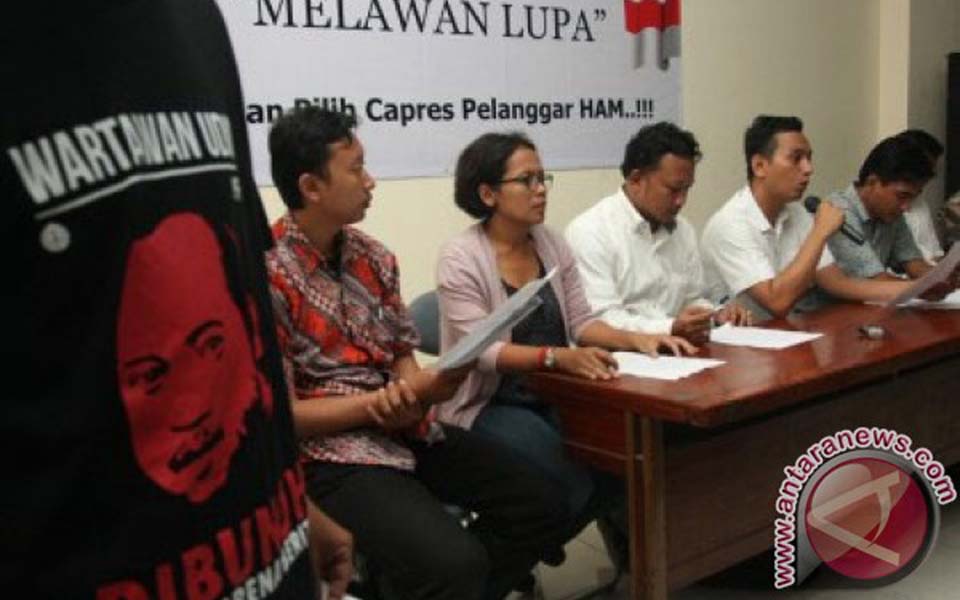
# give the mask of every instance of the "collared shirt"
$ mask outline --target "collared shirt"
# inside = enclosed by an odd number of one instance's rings
[[[736,297],[756,284],[773,278],[793,261],[813,226],[812,217],[796,202],[789,203],[781,211],[773,225],[768,221],[747,184],[742,188],[709,219],[702,236],[701,249],[706,281],[714,300]],[[812,288],[794,306],[801,310],[810,310],[823,301]],[[823,269],[833,263],[833,258],[828,248],[824,248],[816,269]],[[752,309],[759,308],[754,302]]]
[[[703,272],[694,229],[684,218],[678,217],[672,231],[662,226],[653,231],[650,223],[638,212],[621,188],[575,218],[566,229],[565,235],[576,257],[587,297],[596,316],[617,328],[654,333],[670,333],[674,318],[681,309],[704,295]]]
[[[294,389],[298,398],[351,395],[379,389],[387,383],[392,365],[397,358],[412,352],[419,342],[418,334],[400,295],[399,276],[395,257],[383,245],[355,228],[344,226],[340,238],[339,264],[332,264],[317,251],[288,213],[274,225],[275,248],[267,253],[267,264],[281,349],[292,375]],[[385,465],[407,470],[414,469],[413,455],[402,441],[374,428],[362,428],[325,436],[315,436],[301,441],[301,451],[310,459],[340,463]]]
[[[902,215],[891,223],[885,223],[870,216],[854,185],[850,185],[847,189],[830,195],[829,200],[844,211],[846,225],[862,233],[866,241],[864,245],[857,245],[839,232],[835,233],[828,241],[829,247],[841,269],[850,277],[870,278],[885,272],[888,267],[898,267],[911,260],[923,258]]]

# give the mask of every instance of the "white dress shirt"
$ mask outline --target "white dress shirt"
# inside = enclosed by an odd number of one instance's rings
[[[945,255],[937,236],[930,208],[922,196],[915,200],[909,210],[904,213],[905,220],[913,237],[925,260],[931,263]]]
[[[662,226],[652,233],[649,222],[642,217],[622,190],[605,198],[572,221],[566,229],[566,237],[576,256],[587,297],[595,315],[614,327],[650,333],[670,333],[674,317],[684,306],[703,297],[703,273],[694,229],[684,218],[678,217],[672,233]]]
[[[742,188],[710,218],[703,232],[701,243],[704,273],[713,301],[722,301],[736,297],[756,284],[773,278],[793,261],[813,226],[812,216],[797,202],[791,202],[783,208],[773,225],[766,219],[748,185]],[[818,263],[817,271],[834,263],[830,250],[825,247]],[[809,292],[797,305],[816,303],[817,299]]]

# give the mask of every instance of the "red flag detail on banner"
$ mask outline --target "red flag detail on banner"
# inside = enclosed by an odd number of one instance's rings
[[[681,21],[681,0],[666,0],[663,10],[663,27],[665,29],[671,26],[679,26]]]
[[[680,0],[666,0],[665,4],[657,0],[624,0],[625,26],[628,32],[636,34],[646,28],[655,28],[661,31],[671,26],[676,26],[680,24]]]

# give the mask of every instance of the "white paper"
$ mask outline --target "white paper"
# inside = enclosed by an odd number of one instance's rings
[[[918,279],[908,288],[887,303],[887,307],[892,307],[902,305],[918,297],[935,285],[947,280],[960,264],[960,244],[954,244],[951,248],[950,252],[922,277]]]
[[[780,349],[807,342],[822,336],[821,333],[800,332],[756,327],[747,327],[733,326],[728,323],[711,331],[710,341],[715,343],[769,349]]]
[[[960,290],[956,290],[939,301],[929,301],[918,299],[913,299],[899,306],[905,307],[929,310],[960,310]]]
[[[505,331],[511,328],[537,308],[542,302],[536,293],[553,277],[557,270],[555,266],[543,277],[529,282],[516,292],[504,303],[477,324],[471,332],[462,338],[450,349],[441,355],[431,367],[441,371],[453,369],[465,365],[474,360]]]
[[[612,354],[617,361],[619,373],[641,377],[665,380],[675,380],[692,375],[701,371],[724,364],[723,360],[670,356],[662,355],[654,358],[647,355],[633,352],[616,352]]]

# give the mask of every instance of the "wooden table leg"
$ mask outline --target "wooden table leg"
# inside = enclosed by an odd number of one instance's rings
[[[648,418],[640,419],[642,458],[641,462],[643,489],[644,551],[643,557],[645,580],[644,590],[646,600],[666,600],[668,592],[667,587],[667,555],[665,490],[666,486],[665,471],[665,452],[663,440],[663,427],[661,421]]]
[[[626,474],[629,524],[631,533],[630,538],[630,597],[636,600],[667,600],[666,554],[666,534],[664,456],[662,424],[658,421],[647,418],[640,419],[628,411],[625,415],[626,431]]]
[[[638,456],[640,452],[639,426],[637,418],[629,411],[625,411],[624,417],[626,446],[625,451],[625,476],[627,491],[627,502],[630,550],[629,554],[630,566],[629,588],[630,596],[633,600],[642,600],[643,594],[643,583],[645,579],[642,564],[643,541],[645,537],[642,515],[642,486],[640,480],[641,475],[640,471],[641,465]]]

